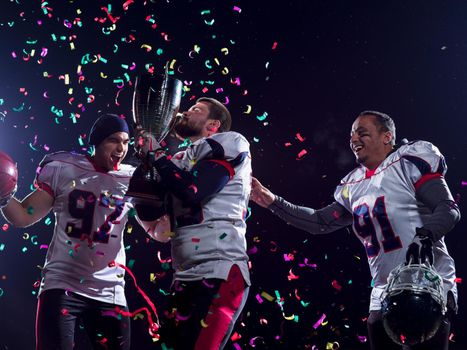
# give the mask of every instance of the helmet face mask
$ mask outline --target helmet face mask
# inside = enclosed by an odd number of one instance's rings
[[[386,331],[390,338],[395,342],[401,345],[414,345],[425,342],[433,337],[437,332],[446,311],[442,278],[430,264],[407,264],[403,263],[394,269],[391,273],[388,279],[388,285],[386,291],[386,296],[382,303],[382,308],[383,324]]]

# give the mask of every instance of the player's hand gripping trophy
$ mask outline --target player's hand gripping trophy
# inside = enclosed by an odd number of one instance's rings
[[[165,75],[153,75],[145,74],[137,77],[135,84],[133,99],[133,119],[135,131],[135,148],[141,163],[137,168],[130,182],[127,196],[135,205],[144,204],[163,206],[164,204],[165,190],[158,180],[158,175],[149,158],[148,145],[150,142],[152,151],[155,144],[158,148],[162,141],[169,133],[175,124],[177,119],[182,114],[177,114],[180,104],[182,85],[181,81],[169,76],[166,71]]]

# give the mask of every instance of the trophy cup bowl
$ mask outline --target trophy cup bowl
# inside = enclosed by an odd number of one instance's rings
[[[147,132],[151,133],[159,143],[167,136],[171,129],[175,124],[176,117],[180,104],[182,89],[182,81],[166,75],[154,75],[144,74],[137,77],[134,90],[133,99],[133,120],[135,129],[140,128]],[[164,187],[158,180],[158,174],[151,164],[145,159],[140,158],[141,164],[137,169],[133,175],[126,196],[135,204],[140,204],[163,205],[163,201],[166,191]]]
[[[182,83],[180,80],[170,77],[166,74],[153,76],[148,74],[144,74],[136,78],[133,100],[133,120],[136,126],[142,127],[146,131],[151,133],[156,139],[160,143],[170,131],[171,122],[178,111],[180,104],[182,87]]]

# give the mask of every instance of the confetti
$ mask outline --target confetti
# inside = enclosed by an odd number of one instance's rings
[[[299,160],[303,158],[308,152],[304,149],[302,150],[298,153],[298,154],[296,159]]]
[[[316,322],[313,326],[314,329],[317,329],[323,322],[326,317],[326,316],[324,313]]]
[[[301,133],[296,133],[296,137],[300,142],[304,142],[305,140],[306,139],[299,134]]]
[[[269,113],[265,112],[260,116],[255,117],[260,121],[263,121],[267,118],[268,114]]]
[[[332,287],[338,291],[341,291],[342,289],[342,287],[337,280],[333,280],[331,284],[332,284]]]
[[[261,294],[261,298],[262,297],[271,302],[274,300],[274,297],[273,297],[269,294],[266,292],[262,292]]]

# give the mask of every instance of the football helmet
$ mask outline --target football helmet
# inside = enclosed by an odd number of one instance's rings
[[[413,259],[408,260],[391,271],[382,305],[382,315],[384,328],[391,339],[398,344],[412,346],[429,340],[436,334],[446,311],[446,304],[444,296],[443,281],[441,277],[434,268],[429,259],[422,262],[412,263]]]

